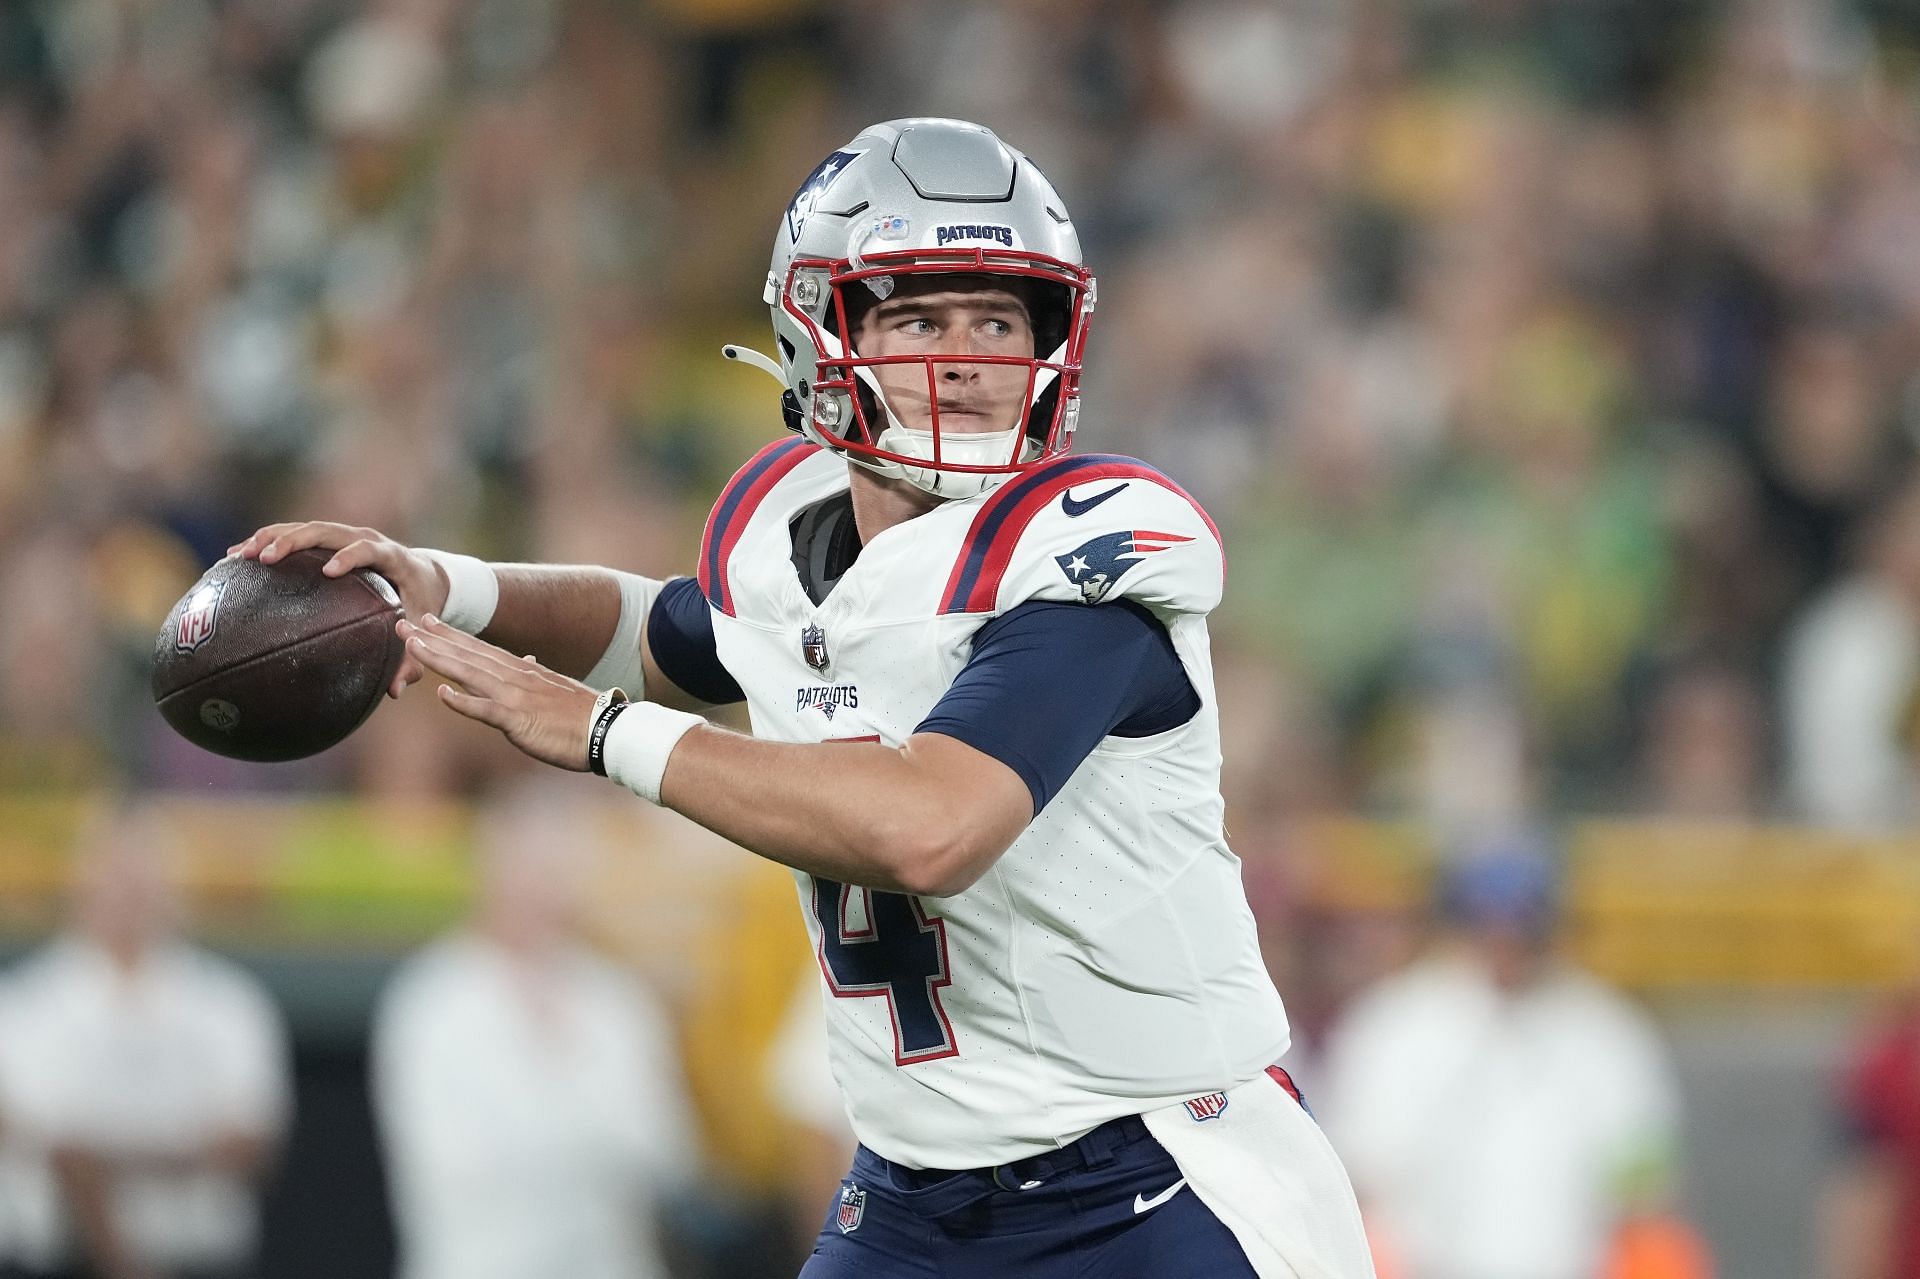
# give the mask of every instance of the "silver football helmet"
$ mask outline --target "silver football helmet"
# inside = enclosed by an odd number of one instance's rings
[[[790,427],[881,475],[899,477],[943,498],[968,497],[1069,448],[1077,421],[1082,351],[1095,298],[1094,280],[1082,263],[1077,235],[1054,188],[1031,162],[982,126],[955,120],[917,117],[874,125],[822,161],[796,191],[777,232],[763,299],[771,308],[779,360],[731,345],[726,355],[765,368],[787,387],[782,399]],[[987,276],[1021,300],[1030,316],[1036,349],[1029,355],[966,354],[965,365],[1024,365],[1027,379],[1024,415],[1009,429],[984,432],[941,431],[937,370],[956,366],[955,354],[867,355],[854,348],[861,315],[902,287],[903,277],[932,274]],[[873,370],[884,365],[921,365],[925,369],[932,420],[924,430],[904,425]]]

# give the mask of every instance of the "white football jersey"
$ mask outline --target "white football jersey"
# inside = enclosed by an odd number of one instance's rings
[[[755,735],[777,741],[875,740],[901,745],[955,681],[981,625],[1025,601],[1137,601],[1164,624],[1202,706],[1188,723],[1148,738],[1106,737],[981,880],[952,898],[916,898],[795,875],[824,983],[832,1064],[858,1138],[880,1156],[911,1167],[974,1168],[1010,1162],[1071,1142],[1103,1122],[1241,1084],[1278,1059],[1290,1042],[1282,1005],[1262,961],[1236,858],[1224,840],[1218,723],[1204,618],[1220,599],[1225,565],[1217,532],[1199,506],[1156,470],[1129,458],[1066,457],[892,527],[867,544],[821,604],[814,604],[794,567],[790,523],[801,510],[848,489],[848,463],[831,452],[796,438],[766,447],[728,483],[708,522],[699,565],[719,658],[746,695]]]

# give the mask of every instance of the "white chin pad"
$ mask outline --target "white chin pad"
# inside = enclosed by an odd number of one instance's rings
[[[928,492],[948,499],[974,496],[1008,477],[1004,474],[952,471],[895,462],[888,464],[887,474],[895,475]],[[941,443],[941,464],[982,465],[1008,465],[1022,429],[1017,427],[1001,432],[943,436]],[[933,462],[933,432],[903,427],[895,421],[879,436],[877,447],[906,456]]]
[[[1006,465],[1015,460],[1016,443],[1021,434],[1021,428],[1017,427],[1005,431],[989,433],[942,433],[940,440],[940,459],[943,464],[970,465]],[[878,437],[878,447],[913,458],[933,462],[935,457],[935,432],[904,427],[895,421]]]

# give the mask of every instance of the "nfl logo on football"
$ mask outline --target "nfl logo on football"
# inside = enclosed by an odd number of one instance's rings
[[[844,1233],[851,1233],[859,1227],[862,1221],[867,1197],[866,1191],[850,1183],[843,1187],[837,1213],[837,1226]]]
[[[1228,1105],[1228,1099],[1224,1093],[1218,1092],[1188,1100],[1182,1104],[1196,1123],[1218,1118]]]
[[[175,647],[179,652],[192,652],[212,638],[217,628],[217,610],[227,582],[222,581],[203,586],[195,592],[182,613],[177,628]]]

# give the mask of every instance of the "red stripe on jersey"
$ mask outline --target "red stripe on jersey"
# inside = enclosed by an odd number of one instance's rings
[[[710,603],[731,617],[734,611],[731,597],[729,565],[731,556],[758,505],[787,473],[819,450],[819,446],[803,440],[789,438],[775,441],[761,449],[728,480],[711,510],[704,529],[697,573],[698,584]]]
[[[1285,1090],[1294,1101],[1304,1106],[1304,1099],[1298,1087],[1291,1078],[1288,1072],[1278,1065],[1271,1065],[1266,1068],[1266,1073]]]
[[[1191,495],[1151,466],[1129,459],[1114,458],[1089,465],[1062,466],[1056,474],[1044,475],[1030,485],[1015,482],[1003,486],[976,512],[947,585],[940,612],[983,612],[992,610],[1002,581],[1018,543],[1031,521],[1053,500],[1070,488],[1111,478],[1148,480],[1168,489],[1185,499],[1205,523],[1222,551],[1224,573],[1224,544],[1211,517]],[[962,587],[968,561],[984,528],[993,528],[980,565],[969,586]],[[1136,531],[1135,536],[1174,541],[1194,540],[1180,535]],[[1086,463],[1090,458],[1068,459]]]

